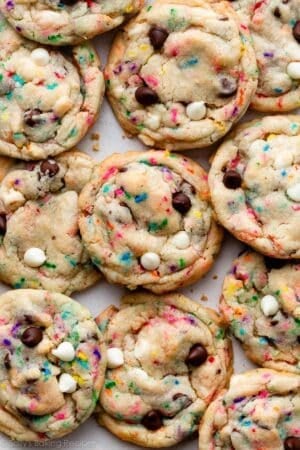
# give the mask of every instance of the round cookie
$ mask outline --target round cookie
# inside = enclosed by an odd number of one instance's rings
[[[199,438],[199,450],[240,450],[244,449],[259,450],[298,450],[300,443],[300,376],[293,374],[266,369],[258,369],[235,375],[231,378],[229,390],[224,392],[208,408],[201,422]]]
[[[110,282],[122,284],[131,289],[141,286],[156,293],[162,293],[195,282],[210,269],[219,250],[222,238],[222,230],[216,225],[210,202],[206,172],[197,164],[188,158],[166,152],[153,150],[148,152],[129,152],[122,154],[115,154],[105,160],[95,169],[92,181],[83,189],[79,200],[80,210],[79,225],[84,242],[93,262],[103,273]]]
[[[254,120],[238,127],[220,147],[213,160],[209,175],[209,182],[213,204],[219,221],[226,228],[236,237],[262,253],[277,258],[300,258],[300,158],[300,116],[272,116]]]
[[[234,335],[242,344],[247,356],[253,361],[259,365],[273,369],[294,372],[300,374],[300,306],[298,300],[300,296],[300,263],[288,263],[282,260],[275,260],[271,258],[266,258],[254,252],[248,251],[236,259],[233,263],[230,273],[225,277],[220,305],[221,310]]]
[[[63,53],[55,49],[40,47],[18,35],[0,15],[0,39],[1,43],[0,58],[1,65],[0,70],[0,154],[25,160],[42,159],[55,155],[75,146],[96,120],[104,92],[104,79],[99,67],[100,61],[92,45],[88,43],[80,46],[70,48]]]
[[[94,161],[84,153],[73,151],[62,154],[55,159],[50,159],[37,162],[24,162],[3,157],[0,160],[0,280],[17,288],[40,288],[68,294],[89,287],[99,279],[100,273],[93,265],[83,245],[79,231],[78,220],[78,196],[85,184],[90,180],[94,166]]]
[[[200,418],[211,401],[228,383],[232,370],[232,362],[231,345],[219,316],[215,311],[203,307],[179,294],[172,294],[162,297],[143,292],[124,296],[120,310],[112,306],[102,313],[96,320],[107,344],[107,369],[104,388],[101,393],[98,421],[121,439],[146,447],[165,447],[174,445],[191,436],[197,431]]]
[[[300,107],[300,15],[299,0],[240,0],[234,4],[248,25],[251,33],[259,69],[258,88],[252,99],[251,106],[258,111],[269,112],[285,112]]]
[[[20,290],[5,293],[0,298],[0,431],[6,434],[13,439],[23,441],[42,441],[61,437],[73,431],[90,416],[95,407],[103,384],[106,365],[106,351],[102,336],[88,310],[80,304],[61,294],[38,290]]]
[[[147,145],[172,150],[199,148],[212,144],[226,134],[233,124],[245,113],[257,85],[257,66],[247,27],[239,21],[238,17],[228,2],[196,0],[160,0],[145,9],[118,34],[112,46],[105,72],[109,100],[118,119],[123,127],[129,134],[136,135]]]
[[[86,2],[82,0],[36,0],[29,2],[25,2],[21,0],[0,0],[0,10],[16,31],[31,40],[39,42],[48,45],[67,45],[79,43],[110,30],[118,26],[131,15],[139,11],[143,5],[143,0],[118,0],[110,1],[106,0],[102,1],[98,0]]]

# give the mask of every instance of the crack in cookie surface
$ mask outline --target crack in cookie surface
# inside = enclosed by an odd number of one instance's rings
[[[96,319],[108,347],[108,366],[104,388],[101,394],[98,420],[119,437],[136,444],[151,447],[162,447],[174,445],[191,436],[197,431],[199,420],[210,401],[226,385],[232,371],[231,346],[219,317],[214,311],[200,306],[183,296],[176,293],[161,297],[143,292],[124,296],[120,311],[113,307],[109,308]],[[123,359],[117,361],[112,356],[118,349]]]
[[[109,98],[117,117],[124,128],[131,134],[136,134],[146,145],[177,150],[204,147],[220,139],[245,112],[256,88],[257,80],[257,70],[255,58],[246,26],[239,22],[236,14],[228,3],[211,1],[205,2],[200,0],[183,3],[183,1],[159,1],[145,9],[118,34],[113,44],[105,72]]]
[[[222,144],[213,160],[209,176],[209,182],[213,204],[219,221],[232,233],[238,238],[262,253],[277,258],[300,258],[300,232],[299,228],[300,206],[300,178],[299,174],[300,150],[300,119],[297,115],[265,117],[242,125]]]
[[[24,162],[5,158],[1,158],[0,183],[0,279],[16,288],[43,288],[48,290],[70,294],[74,291],[82,290],[95,283],[100,278],[100,273],[94,268],[88,255],[83,245],[78,226],[78,197],[81,190],[90,179],[94,166],[93,160],[83,153],[72,151],[64,154],[54,159],[32,162]],[[38,260],[41,254],[43,259]]]
[[[207,175],[201,167],[190,159],[160,151],[151,151],[146,153],[138,152],[130,152],[123,154],[115,154],[101,163],[95,171],[92,181],[85,187],[80,197],[80,206],[81,212],[79,222],[82,236],[93,261],[110,281],[123,284],[132,289],[142,286],[155,292],[165,292],[190,283],[201,277],[210,268],[219,249],[222,236],[220,229],[216,226],[210,203],[207,181]]]
[[[24,441],[40,441],[62,437],[75,429],[90,416],[94,409],[103,383],[106,364],[106,354],[102,336],[88,310],[76,302],[61,294],[35,290],[9,291],[1,297],[0,315],[1,319],[0,332],[0,430],[14,439]],[[63,344],[69,348],[68,352],[59,350]]]

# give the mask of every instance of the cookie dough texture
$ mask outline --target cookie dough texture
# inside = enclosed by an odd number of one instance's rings
[[[0,39],[1,43],[0,58],[1,63],[0,72],[0,154],[25,160],[46,158],[55,155],[73,147],[86,133],[89,128],[96,120],[104,92],[104,82],[102,73],[99,68],[100,61],[92,45],[88,43],[70,48],[63,53],[54,49],[37,47],[37,44],[24,39],[13,30],[0,15]]]
[[[300,375],[300,306],[298,300],[300,296],[300,262],[294,264],[270,260],[254,252],[248,251],[234,261],[230,273],[225,277],[220,306],[222,312],[234,335],[241,343],[248,357],[259,365],[278,370],[295,372]],[[262,308],[262,300],[267,296],[272,296],[278,302],[278,312],[269,316],[265,315]]]
[[[300,172],[299,168],[300,156],[300,116],[272,116],[255,120],[238,127],[234,132],[221,146],[214,157],[209,175],[209,182],[213,204],[219,221],[226,228],[237,238],[253,247],[260,252],[276,258],[300,258]],[[226,188],[228,181],[231,186]]]
[[[237,10],[241,15],[244,21],[249,27],[252,37],[259,70],[258,87],[256,93],[252,99],[251,106],[255,109],[264,112],[282,112],[289,111],[300,107],[300,28],[298,24],[298,39],[294,35],[294,27],[300,20],[300,15],[299,0],[266,0],[262,1],[256,0],[240,0],[233,3]],[[293,74],[290,64],[297,64],[298,77]]]
[[[115,154],[105,160],[95,169],[93,179],[83,190],[79,198],[80,210],[79,225],[84,242],[93,262],[103,273],[110,282],[122,284],[131,289],[141,286],[157,293],[169,291],[196,281],[210,269],[219,250],[223,234],[216,224],[210,203],[206,172],[197,164],[188,158],[166,152],[153,150],[148,152],[129,152],[122,154]],[[179,205],[174,203],[174,197],[180,198]]]
[[[89,2],[72,0],[56,0],[52,1],[42,0],[36,0],[29,2],[24,2],[21,0],[0,0],[0,9],[6,18],[14,28],[28,39],[48,45],[65,45],[76,44],[112,29],[121,24],[126,18],[140,10],[143,4],[143,0],[115,0],[111,1],[107,0],[102,1],[98,0]]]
[[[285,448],[298,448],[296,447],[284,447],[284,441],[289,437],[299,437],[300,429],[300,377],[294,374],[264,369],[259,369],[235,375],[231,379],[229,389],[210,405],[201,423],[199,438],[199,450],[240,450],[244,449],[259,450],[281,450]]]
[[[78,222],[78,196],[85,184],[90,180],[94,164],[91,158],[81,152],[73,151],[62,154],[55,159],[36,162],[23,162],[4,157],[0,158],[0,218],[6,222],[4,229],[0,227],[0,280],[17,288],[40,288],[69,294],[74,291],[82,290],[95,283],[100,278],[100,273],[93,265],[83,245],[79,231]],[[46,260],[40,267],[30,267],[24,260],[25,252],[32,248],[40,249],[45,252]]]
[[[220,139],[245,112],[257,85],[257,66],[247,27],[242,24],[228,2],[193,0],[186,1],[178,0],[159,0],[144,10],[119,32],[113,44],[105,71],[109,99],[115,113],[122,126],[129,134],[138,136],[146,145],[173,150],[179,150],[204,147]],[[150,88],[157,97],[156,102],[148,106],[139,103],[135,96],[136,90],[142,86]],[[155,49],[150,38],[153,29],[164,29],[155,34]],[[162,45],[162,34],[166,37]]]
[[[101,334],[87,309],[64,295],[40,290],[22,290],[8,292],[0,297],[0,384],[0,431],[17,440],[24,441],[40,441],[62,437],[75,429],[90,416],[94,409],[103,383],[106,363],[106,351]],[[75,358],[69,362],[64,362],[51,353],[63,340],[71,343],[75,350]],[[23,345],[22,336],[27,327],[38,327],[42,332],[42,339],[34,348]],[[63,373],[71,376],[77,383],[75,392],[65,395],[59,388],[59,379]]]
[[[100,397],[101,410],[98,415],[99,422],[120,438],[141,446],[152,447],[165,447],[177,444],[197,431],[200,418],[213,397],[227,384],[232,371],[231,346],[219,316],[212,310],[202,307],[178,293],[160,297],[147,293],[129,294],[123,298],[121,309],[109,308],[98,317],[97,321],[108,346],[121,349],[124,355],[124,364],[119,368],[107,370],[104,388]],[[185,361],[193,344],[201,344],[208,353],[206,361],[198,367],[188,366]],[[149,416],[152,411],[159,412],[162,421],[160,427],[152,431],[148,429],[144,417]]]

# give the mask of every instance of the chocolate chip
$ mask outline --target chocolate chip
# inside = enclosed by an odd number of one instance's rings
[[[156,49],[160,49],[163,45],[169,34],[167,30],[161,27],[157,26],[154,26],[150,29],[149,34],[150,41],[155,50]]]
[[[21,339],[22,343],[28,347],[34,347],[41,341],[43,337],[43,333],[41,329],[37,327],[31,326],[26,329],[23,333]]]
[[[58,164],[54,161],[48,160],[46,160],[41,163],[40,170],[43,174],[49,176],[50,178],[54,176],[59,172],[59,168]]]
[[[135,92],[136,101],[145,106],[149,106],[153,104],[158,103],[159,99],[158,96],[155,91],[154,91],[150,88],[146,86],[140,86]]]
[[[2,213],[0,215],[0,235],[5,235],[7,228],[7,222],[6,215]]]
[[[233,95],[237,90],[237,80],[229,75],[225,75],[227,76],[221,76],[219,79],[219,95],[222,97],[229,97]]]
[[[300,438],[298,437],[289,437],[285,439],[284,444],[284,449],[287,450],[300,450]]]
[[[9,353],[7,353],[4,358],[4,365],[7,370],[9,370],[11,367],[11,363],[10,365],[11,358]]]
[[[37,125],[41,122],[41,120],[40,116],[42,112],[40,109],[36,108],[34,109],[32,109],[25,111],[24,116],[24,121],[27,126],[32,127],[33,127]]]
[[[240,174],[234,170],[230,170],[226,171],[223,177],[223,182],[225,186],[229,189],[236,189],[240,187],[242,183],[242,178]]]
[[[191,348],[187,357],[185,361],[187,365],[190,365],[194,367],[197,367],[201,365],[206,361],[208,354],[205,348],[200,344],[196,344],[191,347]]]
[[[153,431],[157,430],[163,426],[162,414],[157,410],[152,410],[147,413],[143,418],[141,422],[144,427],[152,431]]]
[[[295,24],[293,28],[293,35],[296,41],[300,43],[300,20],[298,20]]]
[[[175,210],[179,211],[182,214],[184,214],[188,212],[191,207],[191,201],[189,197],[185,194],[182,192],[177,192],[173,194],[172,199],[172,204]]]
[[[274,16],[278,18],[282,17],[281,16],[280,10],[279,7],[276,7],[273,12]]]

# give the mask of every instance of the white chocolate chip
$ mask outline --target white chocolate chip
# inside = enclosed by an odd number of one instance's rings
[[[300,62],[292,62],[288,64],[287,68],[287,72],[289,76],[293,79],[300,79]]]
[[[141,263],[143,267],[147,270],[154,270],[158,268],[160,264],[160,259],[159,255],[153,252],[148,252],[144,254],[143,254],[141,258]]]
[[[189,247],[190,243],[190,238],[187,232],[185,231],[180,231],[173,236],[172,241],[176,248],[181,249],[185,249]]]
[[[34,268],[39,267],[44,264],[47,258],[43,250],[39,248],[32,247],[27,250],[24,255],[24,262],[29,266]]]
[[[109,348],[107,351],[107,364],[108,368],[112,369],[117,368],[123,365],[124,363],[124,356],[122,350],[114,347],[115,348]]]
[[[64,393],[71,393],[75,392],[77,385],[77,384],[74,378],[70,375],[66,373],[64,373],[60,376],[59,381],[59,390]]]
[[[159,128],[160,124],[160,117],[156,114],[149,114],[144,122],[146,126],[153,130],[157,130]]]
[[[72,361],[75,357],[75,351],[73,345],[69,342],[63,342],[59,344],[59,345],[56,349],[52,350],[52,354],[58,358],[63,361],[68,362]]]
[[[4,202],[5,206],[10,206],[14,204],[16,204],[16,206],[20,206],[21,205],[25,202],[25,198],[22,193],[13,189],[11,189],[2,193],[1,198],[3,202]]]
[[[204,102],[203,101],[199,101],[197,102],[193,102],[188,105],[186,109],[186,113],[188,117],[192,120],[200,120],[204,118],[206,114],[206,106]]]
[[[50,59],[50,56],[47,50],[43,48],[35,48],[31,53],[31,57],[34,62],[39,66],[45,66],[49,63]]]
[[[279,308],[279,304],[277,300],[274,296],[270,295],[265,295],[261,300],[260,304],[263,314],[268,317],[269,316],[273,316],[278,312]]]
[[[294,201],[296,202],[300,202],[300,183],[298,183],[288,188],[286,192],[289,198]]]

